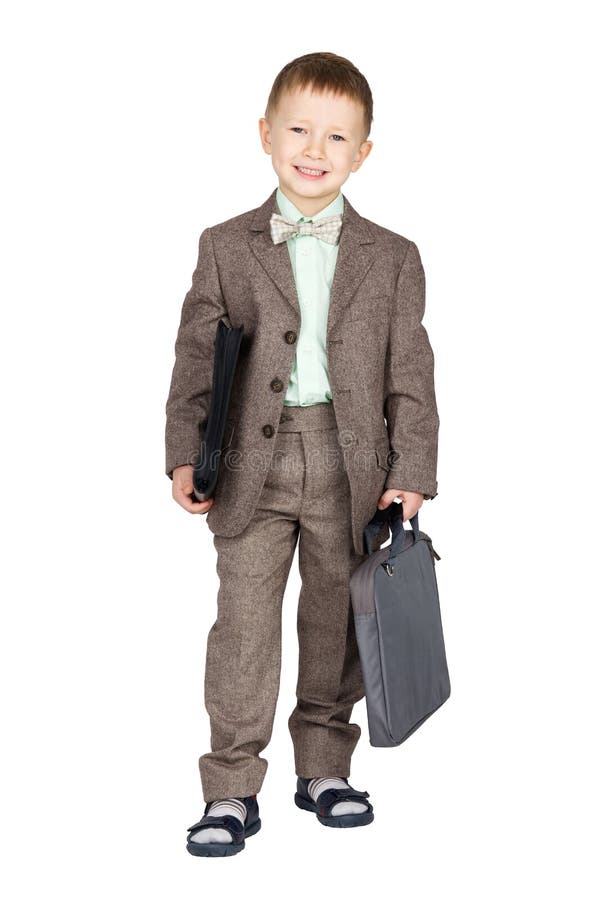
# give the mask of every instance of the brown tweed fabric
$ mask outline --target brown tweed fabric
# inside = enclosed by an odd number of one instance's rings
[[[434,358],[422,320],[425,306],[425,279],[418,249],[413,242],[358,215],[344,194],[344,214],[335,273],[331,291],[326,340],[330,385],[349,483],[351,525],[355,550],[362,553],[364,528],[374,512],[382,487],[420,491],[429,499],[436,495],[438,420],[434,387]],[[213,503],[206,520],[214,535],[230,538],[243,532],[255,512],[271,462],[300,327],[300,308],[286,241],[274,244],[270,232],[270,216],[277,211],[275,189],[261,206],[204,230],[200,236],[198,261],[183,306],[175,348],[176,357],[166,409],[166,472],[171,478],[173,467],[193,463],[199,451],[211,393],[215,331],[220,318],[245,330],[235,379],[226,436],[230,463],[222,467]]]
[[[299,568],[302,582],[297,617],[299,652],[297,703],[287,722],[293,740],[296,774],[308,777],[327,775],[350,776],[350,758],[362,731],[358,724],[349,722],[354,704],[365,696],[349,591],[349,578],[364,557],[354,552],[350,519],[350,496],[332,403],[285,408],[273,445],[274,453],[252,518],[241,534],[213,536],[218,556],[217,569],[220,581],[217,618],[208,634],[205,677],[205,702],[211,725],[211,750],[198,759],[205,801],[254,794],[261,789],[268,763],[260,754],[270,741],[279,689],[281,661],[281,618],[282,600],[297,542]]]

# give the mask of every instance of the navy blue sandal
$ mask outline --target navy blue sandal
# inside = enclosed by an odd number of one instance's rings
[[[311,779],[297,776],[297,789],[294,799],[296,805],[300,808],[315,813],[319,822],[326,826],[343,828],[361,826],[371,823],[374,819],[373,805],[367,800],[365,812],[349,814],[331,815],[331,809],[336,803],[346,800],[355,800],[365,804],[365,798],[370,796],[368,792],[355,790],[349,785],[347,777],[342,779],[348,784],[348,788],[330,788],[321,792],[318,797],[318,805],[314,803],[308,792],[307,788]]]
[[[194,856],[215,857],[230,856],[236,854],[245,848],[245,838],[254,834],[260,830],[261,826],[258,803],[255,794],[247,797],[239,798],[245,804],[247,811],[246,820],[244,824],[234,815],[206,815],[213,801],[206,803],[203,817],[196,823],[188,828],[187,850]],[[206,828],[225,828],[232,836],[232,841],[225,843],[196,842],[192,840],[193,835]]]

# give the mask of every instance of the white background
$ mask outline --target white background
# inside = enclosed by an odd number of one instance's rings
[[[2,839],[4,896],[188,898],[224,889],[245,896],[368,895],[385,890],[406,898],[596,897],[598,650],[596,570],[597,460],[598,148],[597,42],[592,3],[510,2],[287,4],[105,2],[20,3],[2,14],[2,217],[3,605],[0,656],[2,683]],[[420,520],[442,558],[437,567],[453,694],[447,704],[400,748],[371,748],[363,700],[352,717],[364,729],[352,765],[351,783],[370,792],[376,822],[360,829],[325,829],[293,803],[295,776],[287,719],[295,703],[297,558],[286,590],[281,691],[261,800],[262,830],[237,857],[221,862],[192,858],[185,850],[186,829],[204,810],[196,758],[208,749],[209,731],[202,693],[206,636],[216,614],[216,555],[204,516],[190,516],[174,503],[164,467],[164,411],[183,296],[190,286],[201,229],[261,204],[278,182],[259,144],[258,127],[275,74],[293,57],[321,49],[351,58],[368,79],[374,95],[373,152],[342,188],[359,213],[417,242],[427,275],[426,326],[434,349],[440,418],[439,495],[424,505]]]

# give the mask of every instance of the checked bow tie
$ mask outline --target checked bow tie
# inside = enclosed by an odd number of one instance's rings
[[[276,244],[296,235],[308,235],[315,236],[328,243],[337,244],[342,225],[342,214],[327,216],[312,222],[292,222],[277,213],[273,213],[270,220],[270,227],[272,240]]]

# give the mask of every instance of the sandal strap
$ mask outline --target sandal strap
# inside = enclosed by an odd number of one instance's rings
[[[337,802],[345,800],[361,800],[370,796],[369,791],[360,791],[348,786],[348,788],[329,788],[319,794],[317,803],[318,811],[321,816],[326,816],[330,814],[331,809]],[[365,812],[372,810],[372,805],[367,802]]]
[[[239,843],[244,839],[245,829],[245,825],[235,816],[227,814],[218,816],[204,815],[200,821],[191,826],[187,829],[191,837],[198,832],[203,829],[211,827],[224,828],[230,832],[234,843]]]

